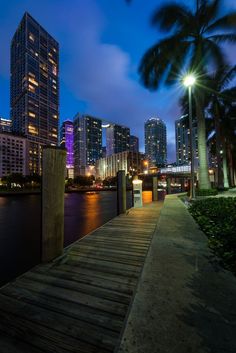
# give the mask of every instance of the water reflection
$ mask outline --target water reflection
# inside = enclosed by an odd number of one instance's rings
[[[8,196],[0,197],[0,286],[39,263],[40,257],[41,214],[41,199],[40,195],[22,195],[20,196]],[[66,246],[92,231],[111,219],[116,216],[117,212],[116,205],[117,195],[115,191],[106,191],[95,193],[77,193],[65,194],[65,237],[64,245]],[[144,203],[151,202],[151,192],[143,192],[143,199]],[[131,208],[131,192],[127,192],[127,207]]]

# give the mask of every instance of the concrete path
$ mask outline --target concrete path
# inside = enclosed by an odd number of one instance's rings
[[[236,279],[231,273],[220,268],[207,246],[207,239],[188,212],[183,203],[174,194],[166,197],[156,232],[153,238],[133,303],[121,340],[120,347],[115,351],[121,353],[206,353],[236,353]]]

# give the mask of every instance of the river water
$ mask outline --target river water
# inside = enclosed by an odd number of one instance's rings
[[[0,286],[38,264],[40,260],[40,237],[41,231],[40,227],[41,213],[41,199],[40,195],[19,195],[15,196],[6,196],[0,197]],[[65,194],[65,237],[64,246],[68,245],[100,226],[112,218],[116,216],[116,198],[117,196],[115,191],[103,191],[95,193],[75,193]],[[143,199],[145,203],[151,202],[151,192],[147,191],[143,193]],[[131,208],[131,191],[127,195],[127,207]]]

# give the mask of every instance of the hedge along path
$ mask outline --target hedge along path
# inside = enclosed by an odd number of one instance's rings
[[[3,352],[18,353],[64,353],[69,352],[84,353],[97,352],[104,353],[113,352],[118,343],[139,278],[157,222],[162,202],[155,202],[138,209],[132,209],[128,212],[113,219],[81,240],[76,242],[65,250],[63,256],[48,264],[37,266],[0,289],[0,345]]]

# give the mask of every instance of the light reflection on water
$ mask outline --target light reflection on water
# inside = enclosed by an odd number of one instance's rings
[[[0,197],[0,286],[6,282],[29,269],[40,262],[40,238],[41,200],[40,195],[25,195],[21,196]],[[117,212],[116,205],[117,195],[115,191],[104,191],[95,193],[75,193],[65,194],[65,238],[64,245],[66,246],[92,231],[116,216]],[[143,202],[147,203],[152,201],[152,194],[149,190],[143,193]],[[127,192],[127,207],[131,208],[131,192]]]

